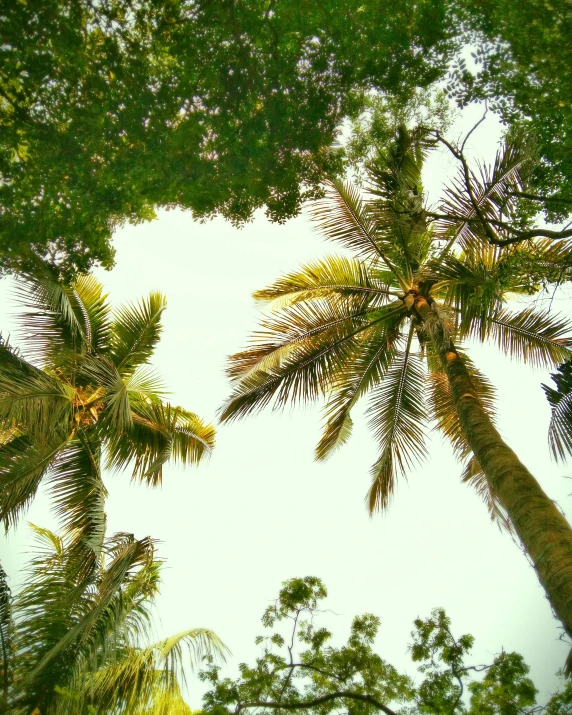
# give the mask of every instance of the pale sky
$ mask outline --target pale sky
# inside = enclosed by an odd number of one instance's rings
[[[105,476],[109,490],[107,531],[130,531],[140,538],[149,534],[161,541],[160,553],[166,560],[159,606],[159,637],[194,626],[213,628],[234,653],[226,673],[234,676],[236,663],[255,659],[254,636],[263,632],[259,618],[286,578],[313,574],[322,578],[329,590],[327,624],[338,642],[347,638],[351,618],[370,611],[383,620],[377,651],[397,667],[415,674],[406,649],[413,620],[442,605],[451,617],[455,634],[475,634],[474,663],[487,663],[502,648],[522,653],[532,668],[532,677],[543,692],[551,691],[568,652],[536,576],[519,546],[490,522],[484,504],[470,488],[460,483],[461,467],[438,436],[433,436],[429,460],[400,484],[389,512],[369,519],[363,502],[377,449],[364,421],[357,416],[353,438],[326,463],[314,463],[313,451],[321,432],[319,405],[279,413],[268,410],[243,421],[218,427],[216,448],[210,461],[195,469],[167,466],[161,490],[130,484],[128,473]],[[227,355],[245,346],[248,334],[256,327],[257,311],[250,294],[304,262],[339,250],[323,241],[303,216],[281,226],[269,224],[262,215],[240,230],[219,219],[201,225],[188,213],[171,210],[150,223],[122,228],[115,236],[116,266],[111,272],[96,271],[115,305],[134,300],[158,289],[168,297],[163,336],[153,362],[172,392],[171,400],[213,422],[230,388],[223,372]],[[547,447],[549,408],[540,385],[550,380],[548,374],[510,361],[493,346],[475,347],[469,354],[498,389],[499,430],[551,497],[570,513],[570,468],[551,461]],[[30,536],[24,527],[2,543],[2,561],[16,588]],[[11,280],[0,281],[0,325],[4,333],[14,330]],[[425,184],[435,198],[441,178],[452,162],[441,154],[430,161]],[[499,128],[490,124],[471,140],[474,151],[494,151]],[[26,518],[41,525],[53,526],[46,495],[41,493]],[[191,706],[199,707],[202,684],[191,680]],[[552,308],[570,314],[569,302],[556,295]]]

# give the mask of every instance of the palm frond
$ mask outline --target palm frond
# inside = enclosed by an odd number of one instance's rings
[[[405,473],[408,468],[425,457],[427,450],[425,443],[425,436],[427,419],[424,401],[424,372],[420,359],[410,351],[413,332],[412,323],[407,345],[404,351],[396,356],[383,380],[372,390],[368,412],[370,416],[370,425],[380,449],[380,456],[372,468],[372,484],[367,497],[370,513],[387,507],[394,490],[397,476]]]
[[[107,301],[107,294],[103,294],[103,286],[92,275],[81,275],[73,285],[84,319],[86,341],[91,351],[97,353],[103,353],[108,349],[109,345],[111,326],[111,308]]]
[[[52,434],[71,422],[72,412],[72,404],[75,394],[74,388],[53,376],[35,367],[18,356],[4,345],[0,345],[0,424],[4,428],[17,427],[40,444],[50,441]]]
[[[12,598],[6,573],[0,564],[0,653],[2,660],[0,671],[0,705],[7,708],[8,700],[8,692],[12,680],[13,658],[13,651],[14,647],[13,638],[13,632],[14,628],[12,612]]]
[[[556,383],[556,389],[546,385],[542,385],[551,408],[551,417],[549,429],[549,446],[554,459],[563,460],[572,453],[572,393],[570,377],[572,361],[569,360],[558,368],[558,373],[551,375]]]
[[[522,190],[524,185],[523,174],[527,174],[527,168],[533,155],[533,147],[523,134],[515,134],[505,142],[502,148],[498,151],[492,167],[480,165],[480,177],[473,170],[468,170],[468,178],[471,188],[470,193],[467,188],[467,178],[464,167],[460,167],[458,176],[446,190],[440,206],[440,212],[448,217],[437,222],[437,234],[447,240],[445,252],[456,242],[464,250],[488,240],[486,225],[481,219],[493,226],[499,221],[509,223],[513,220],[518,202],[512,198],[512,194]],[[496,232],[502,236],[502,229],[495,228]]]
[[[16,525],[21,514],[27,507],[35,495],[42,479],[48,472],[53,461],[66,446],[70,436],[55,434],[49,443],[40,445],[26,436],[17,436],[0,446],[0,518],[4,523],[6,529]]]
[[[243,376],[221,413],[221,421],[233,419],[264,407],[274,399],[276,407],[284,406],[290,399],[293,403],[309,401],[329,391],[335,383],[337,376],[377,325],[385,322],[396,315],[404,315],[407,311],[402,301],[396,301],[374,311],[327,302],[312,305],[298,304],[281,312],[279,316],[263,324],[267,331],[256,336],[258,342],[249,350],[231,357],[231,374]]]
[[[107,645],[113,647],[110,639],[125,620],[125,603],[122,597],[122,589],[137,573],[154,566],[154,544],[150,539],[136,540],[129,534],[116,534],[107,550],[112,559],[99,578],[97,592],[83,599],[83,613],[76,614],[70,625],[68,618],[67,628],[54,644],[37,654],[23,680],[23,685],[32,684],[40,678],[52,677],[47,666],[59,664],[69,679],[77,658],[72,658],[70,663],[65,654],[82,652],[84,658]],[[43,576],[37,570],[42,563],[39,559],[34,565],[36,570],[32,575],[32,581],[23,594],[22,610],[37,614],[42,607],[39,602],[36,586],[44,587],[48,573]],[[28,641],[35,637],[41,642],[45,642],[41,631],[28,633]],[[46,609],[49,614],[56,613],[57,608],[55,603],[54,608]],[[36,631],[42,627],[36,620]],[[62,605],[61,596],[57,604]],[[28,629],[33,620],[29,619]]]
[[[54,501],[54,507],[68,539],[68,548],[78,564],[78,577],[81,582],[92,573],[102,553],[106,525],[105,502],[107,491],[102,480],[100,470],[100,446],[94,428],[90,431],[78,429],[74,437],[52,462],[48,482]]]
[[[24,306],[25,310],[20,319],[20,327],[28,356],[41,364],[57,367],[69,359],[69,354],[81,354],[91,347],[92,329],[88,312],[74,286],[62,283],[56,273],[47,264],[39,263],[37,271],[32,275],[23,276],[19,279],[16,290],[17,300]]]
[[[132,404],[132,427],[108,443],[108,468],[125,469],[129,463],[133,461],[133,478],[144,481],[153,486],[161,484],[163,467],[168,460],[185,464],[197,464],[212,451],[214,444],[215,432],[213,427],[205,423],[195,414],[186,410],[156,401],[150,400]]]
[[[344,444],[350,438],[352,426],[350,412],[359,399],[383,379],[391,362],[395,356],[396,342],[399,337],[399,324],[403,317],[398,314],[391,320],[376,325],[376,329],[367,335],[367,339],[361,342],[352,360],[347,363],[337,376],[331,394],[325,407],[325,426],[323,434],[316,448],[316,458],[322,460],[327,459],[335,449]]]
[[[473,456],[468,462],[462,474],[461,481],[474,488],[485,504],[489,512],[491,520],[496,523],[500,530],[505,530],[509,533],[514,533],[514,528],[506,512],[500,502],[479,464],[477,459]]]
[[[145,648],[128,648],[113,662],[99,670],[88,685],[88,690],[91,700],[103,708],[127,708],[130,712],[146,708],[151,713],[168,699],[180,697],[179,685],[185,682],[185,664],[188,663],[194,670],[205,658],[224,659],[226,647],[212,631],[200,628],[187,630],[169,637]]]
[[[114,313],[114,319],[112,327],[110,357],[120,373],[124,375],[130,374],[138,367],[146,363],[153,353],[162,333],[161,318],[166,306],[166,298],[159,293],[151,293],[148,298],[141,301],[137,304],[129,304]]]
[[[296,272],[283,277],[267,288],[253,293],[256,300],[272,301],[270,308],[274,310],[291,306],[298,302],[321,299],[334,299],[338,296],[347,300],[355,297],[360,303],[365,295],[370,296],[372,305],[383,305],[391,294],[395,295],[376,272],[360,260],[352,260],[342,256],[330,256],[322,261],[308,264]]]
[[[325,238],[339,243],[348,249],[356,253],[358,257],[367,259],[375,258],[380,259],[392,272],[395,268],[383,250],[387,247],[382,244],[376,230],[375,220],[371,215],[367,203],[363,201],[358,189],[350,184],[339,180],[325,182],[325,197],[314,202],[310,208],[310,216],[317,226],[319,231]]]
[[[572,324],[565,319],[546,311],[537,311],[531,307],[516,313],[508,310],[502,310],[491,316],[483,326],[474,325],[473,332],[479,336],[485,333],[487,337],[493,340],[506,355],[537,367],[552,367],[568,359],[572,354]]]

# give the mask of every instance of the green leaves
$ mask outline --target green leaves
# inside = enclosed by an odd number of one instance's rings
[[[544,708],[536,704],[536,690],[528,676],[528,668],[519,654],[502,651],[485,663],[470,660],[475,638],[469,634],[455,635],[450,619],[442,608],[434,609],[429,617],[415,619],[409,650],[417,671],[413,676],[402,673],[389,663],[374,648],[380,628],[380,619],[372,614],[354,616],[346,642],[336,637],[332,646],[332,634],[319,623],[325,608],[322,602],[327,592],[321,580],[315,577],[304,577],[284,582],[276,603],[265,610],[262,621],[268,635],[256,637],[258,655],[254,664],[242,663],[239,678],[223,678],[219,666],[210,665],[200,676],[210,687],[203,700],[203,713],[222,715],[259,710],[266,712],[306,712],[312,715],[326,715],[345,709],[364,715],[405,713],[463,715],[530,714]],[[546,711],[550,715],[563,715],[570,700],[570,686],[548,699]]]
[[[180,687],[185,681],[185,668],[196,666],[203,660],[224,659],[225,646],[212,631],[202,628],[190,629],[146,646],[151,618],[151,608],[158,591],[160,566],[152,539],[136,540],[132,535],[119,533],[106,540],[101,549],[102,554],[89,574],[79,584],[76,576],[77,556],[70,542],[45,529],[33,527],[39,547],[27,573],[23,588],[11,605],[15,618],[11,646],[14,650],[14,688],[7,691],[10,705],[27,711],[39,705],[54,715],[88,712],[95,708],[102,712],[191,713],[182,697]]]
[[[370,418],[369,423],[381,454],[371,470],[372,482],[367,498],[370,513],[387,508],[390,499],[394,492],[397,475],[405,474],[412,465],[426,456],[425,436],[427,419],[424,401],[424,373],[420,359],[411,353],[411,336],[404,351],[397,354],[383,379],[372,389],[367,412]]]
[[[112,329],[110,356],[115,365],[122,375],[128,375],[136,368],[146,363],[151,356],[160,338],[162,329],[161,322],[161,317],[166,305],[165,297],[158,293],[151,293],[149,298],[136,305],[127,305],[116,313]]]
[[[0,517],[7,528],[13,525],[34,497],[42,480],[46,479],[70,552],[70,559],[78,565],[74,578],[81,584],[94,572],[102,553],[105,530],[105,490],[101,470],[102,452],[107,448],[108,466],[124,468],[133,461],[133,476],[155,486],[161,482],[163,465],[170,460],[185,464],[198,464],[214,447],[214,429],[190,411],[161,402],[165,388],[148,364],[161,333],[161,318],[165,305],[164,297],[154,292],[148,299],[112,312],[99,282],[91,276],[80,276],[71,286],[60,281],[54,271],[36,259],[37,275],[28,275],[20,287],[20,297],[29,308],[23,320],[26,342],[39,366],[31,363],[0,339]]]

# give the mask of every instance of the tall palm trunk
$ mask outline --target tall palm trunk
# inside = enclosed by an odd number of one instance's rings
[[[551,499],[544,492],[534,477],[503,440],[485,411],[477,395],[470,374],[452,342],[445,340],[438,347],[446,372],[463,431],[470,446],[497,497],[507,513],[523,545],[532,559],[540,581],[553,608],[568,634],[572,638],[572,528]],[[420,317],[427,323],[435,314],[425,299],[418,295],[415,300],[415,306]]]

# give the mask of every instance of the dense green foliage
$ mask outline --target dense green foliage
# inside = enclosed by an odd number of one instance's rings
[[[442,609],[435,609],[429,618],[415,620],[410,653],[420,675],[415,677],[400,672],[373,650],[381,620],[369,613],[354,618],[347,643],[337,646],[332,645],[332,633],[318,623],[323,611],[322,599],[327,595],[324,585],[315,577],[286,581],[276,602],[265,611],[262,622],[273,634],[255,639],[263,651],[253,665],[242,663],[238,679],[223,678],[219,667],[212,666],[200,676],[212,686],[204,699],[204,712],[214,715],[233,715],[255,711],[265,714],[281,715],[297,711],[320,715],[343,712],[358,715],[381,713],[389,715],[531,715],[538,713],[561,715],[572,712],[572,684],[548,700],[545,707],[536,705],[536,690],[528,675],[528,667],[520,654],[503,652],[495,656],[491,664],[468,663],[474,639],[471,635],[453,636],[449,619]]]
[[[7,637],[2,641],[3,689],[2,711],[17,715],[28,715],[33,712],[43,715],[116,714],[127,712],[131,715],[190,715],[190,709],[183,699],[180,687],[184,680],[185,664],[198,665],[204,657],[220,657],[225,649],[215,634],[205,629],[188,630],[154,643],[150,640],[152,629],[152,606],[159,590],[160,565],[152,539],[137,540],[130,534],[116,534],[103,543],[101,558],[87,581],[78,582],[73,554],[65,540],[47,530],[34,527],[36,547],[22,587],[14,598],[0,600],[0,616]],[[9,593],[4,575],[0,572],[0,594]],[[5,600],[12,610],[9,614],[4,606]]]
[[[105,448],[105,467],[123,470],[131,465],[133,478],[154,487],[161,483],[163,466],[170,460],[184,464],[196,464],[212,450],[215,430],[191,412],[162,401],[163,385],[148,363],[160,338],[165,298],[154,292],[146,300],[112,311],[101,286],[92,276],[83,276],[71,285],[59,281],[50,268],[39,263],[34,276],[19,279],[19,296],[25,307],[22,320],[25,357],[4,342],[0,342],[0,517],[7,529],[14,525],[36,495],[40,483],[47,484],[56,512],[65,530],[68,548],[75,552],[77,568],[88,578],[102,553],[106,523],[105,508],[106,490],[102,475],[103,452]]]
[[[475,65],[468,58],[453,69],[450,86],[451,92],[463,103],[473,99],[488,99],[490,105],[508,123],[524,123],[535,138],[542,163],[537,166],[534,179],[535,193],[553,197],[544,204],[549,217],[562,219],[572,211],[572,81],[570,70],[572,63],[572,50],[569,39],[572,35],[572,14],[568,0],[532,0],[519,4],[497,0],[461,0],[457,6],[468,33],[466,41],[473,44]]]
[[[428,84],[444,73],[449,31],[446,0],[403,0],[399,2],[312,0],[302,6],[291,0],[240,2],[217,0],[154,2],[150,0],[107,0],[103,2],[53,0],[32,4],[20,0],[4,5],[0,18],[0,177],[0,266],[13,269],[26,263],[29,248],[70,269],[87,269],[95,259],[111,266],[110,232],[123,220],[149,219],[155,206],[182,206],[203,217],[218,212],[237,223],[249,218],[257,207],[266,205],[270,218],[281,221],[297,213],[304,198],[314,195],[323,174],[336,171],[337,157],[329,150],[343,116],[357,109],[360,91],[372,88],[405,94],[411,86]]]

